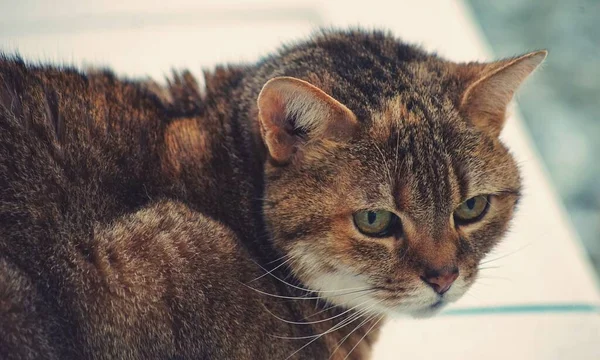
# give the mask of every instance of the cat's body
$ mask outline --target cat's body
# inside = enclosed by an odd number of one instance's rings
[[[174,106],[163,102],[142,83],[122,81],[107,73],[85,75],[71,70],[26,66],[20,61],[3,59],[0,66],[2,82],[0,205],[0,352],[12,358],[127,358],[284,359],[312,339],[286,340],[274,336],[302,337],[322,333],[346,317],[312,325],[286,324],[265,311],[265,307],[282,318],[299,321],[327,306],[314,300],[292,300],[261,295],[242,284],[279,296],[306,296],[306,292],[294,289],[265,274],[257,263],[272,268],[278,256],[269,248],[260,213],[260,197],[262,193],[262,162],[259,137],[248,136],[253,125],[247,116],[235,116],[238,104],[231,101],[241,75],[235,70],[220,70],[207,84],[209,91],[203,101],[189,75],[173,86]],[[346,334],[342,330],[301,350],[301,358],[317,358]],[[309,318],[312,322],[341,312],[337,308]],[[352,347],[363,334],[358,332],[344,343]],[[293,281],[281,266],[273,275]]]
[[[478,152],[475,135],[451,139],[453,130],[434,120],[426,137],[407,131],[403,139],[371,124],[371,135],[395,146],[362,161],[360,150],[369,146],[358,141],[352,149],[338,144],[357,120],[394,117],[399,112],[407,115],[401,120],[409,125],[412,112],[442,114],[465,93],[465,85],[478,77],[465,70],[463,82],[446,75],[449,64],[381,33],[333,33],[286,50],[253,66],[222,68],[206,76],[206,90],[201,94],[190,74],[176,77],[169,88],[117,79],[108,72],[82,74],[74,70],[29,66],[16,59],[0,58],[0,357],[10,359],[154,358],[187,359],[320,359],[367,358],[384,314],[374,306],[366,310],[354,301],[367,293],[352,289],[343,279],[329,289],[305,274],[312,259],[281,243],[310,236],[326,239],[331,227],[306,224],[301,210],[332,203],[325,194],[345,193],[350,187],[335,169],[372,163],[389,152],[403,157],[417,174],[425,170],[417,189],[437,189],[423,198],[451,211],[453,205],[434,197],[455,197],[451,191],[468,192],[450,179],[442,185],[427,182],[452,172],[453,161],[423,168],[424,157],[411,160],[409,148],[428,148],[430,160],[438,159],[438,153],[427,144],[427,138]],[[332,142],[321,142],[318,149],[296,144],[291,148],[279,147],[292,135],[313,146],[311,126],[293,129],[285,139],[272,140],[278,130],[268,119],[286,99],[274,98],[266,81],[285,74],[310,82],[346,106],[334,114],[348,112],[349,123],[343,129],[319,131],[322,136],[331,133]],[[472,252],[471,265],[484,256],[505,229],[516,198],[509,195],[497,205],[506,212],[485,231],[490,243],[478,246],[460,243],[458,253]],[[306,91],[324,102],[313,107],[339,105],[307,85],[284,79],[275,90],[287,95],[285,86],[296,86],[294,94]],[[492,133],[482,142],[505,162],[510,157]],[[391,269],[380,249],[368,243],[360,249]],[[505,175],[507,193],[518,190],[518,173]],[[351,162],[336,163],[340,150],[353,153]],[[442,243],[440,264],[455,255]],[[400,190],[399,207],[415,198]],[[304,104],[294,111],[294,121],[302,121]],[[455,156],[440,145],[440,156]],[[336,283],[336,272],[327,269],[332,278],[321,277]],[[392,175],[384,167],[372,174]],[[408,253],[409,264],[416,264],[416,255]],[[449,302],[461,295],[448,292]],[[459,125],[460,131],[468,133],[467,125]],[[313,209],[310,214],[328,215]],[[305,196],[319,197],[317,203]],[[303,185],[286,185],[297,180]],[[338,189],[326,189],[333,182]],[[430,105],[432,97],[441,101]]]

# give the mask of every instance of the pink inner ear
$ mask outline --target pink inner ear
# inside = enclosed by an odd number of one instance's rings
[[[523,82],[539,65],[545,58],[547,53],[543,50],[525,55],[513,60],[506,60],[491,64],[487,67],[494,69],[486,72],[486,67],[481,68],[483,73],[480,78],[473,82],[465,91],[460,106],[461,110],[474,125],[495,136],[499,135],[504,123],[506,110],[515,93]]]
[[[273,130],[273,128],[284,127],[285,117],[285,106],[281,98],[272,92],[264,95],[261,99],[261,103],[259,108],[259,112],[261,123],[265,130]]]
[[[279,128],[272,131],[267,131],[266,138],[271,156],[276,162],[281,163],[285,163],[289,161],[292,156],[295,152],[295,147],[297,140],[296,138],[285,131]]]
[[[316,87],[302,80],[286,77],[279,77],[268,81],[263,88],[258,98],[259,120],[261,124],[263,138],[271,156],[276,162],[287,163],[296,151],[301,141],[295,133],[295,129],[302,129],[309,139],[325,138],[336,141],[342,141],[348,139],[354,132],[358,123],[353,113],[343,105]],[[288,118],[291,113],[294,117],[293,122]]]
[[[285,122],[287,122],[285,105],[280,93],[274,91],[270,91],[260,96],[259,113],[259,118],[263,139],[273,160],[279,163],[287,163],[293,154],[296,140],[288,131],[290,125]]]

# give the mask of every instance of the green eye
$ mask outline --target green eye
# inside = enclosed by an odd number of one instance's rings
[[[364,210],[356,212],[353,216],[355,225],[359,230],[363,234],[374,237],[386,237],[391,235],[396,230],[399,223],[398,217],[394,214],[385,210]]]
[[[469,199],[464,202],[458,206],[454,213],[454,217],[456,222],[460,224],[466,224],[475,222],[481,219],[486,212],[489,206],[489,196],[485,195],[481,195]]]

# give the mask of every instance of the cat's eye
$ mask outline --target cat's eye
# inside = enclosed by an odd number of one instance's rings
[[[460,204],[454,212],[454,219],[457,224],[462,225],[472,223],[480,220],[484,216],[488,209],[489,205],[489,196],[485,195],[480,195],[471,198]]]
[[[390,236],[400,230],[400,222],[398,217],[394,214],[385,210],[364,210],[356,212],[353,216],[355,225],[362,234],[373,237],[385,237]]]

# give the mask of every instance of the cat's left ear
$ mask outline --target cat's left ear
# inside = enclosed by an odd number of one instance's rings
[[[300,149],[315,140],[324,139],[335,141],[343,141],[349,139],[354,133],[358,126],[357,118],[348,108],[315,86],[305,81],[291,77],[279,77],[269,80],[263,87],[258,98],[258,114],[262,138],[272,159],[277,163],[284,164],[290,162]]]
[[[547,50],[534,52],[512,59],[486,64],[464,64],[458,66],[459,77],[466,77],[467,83],[459,101],[459,109],[469,122],[494,136],[499,136],[505,121],[507,107],[517,90],[523,82],[543,61],[547,55]]]

